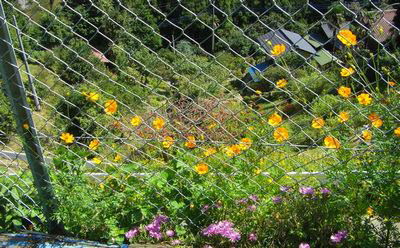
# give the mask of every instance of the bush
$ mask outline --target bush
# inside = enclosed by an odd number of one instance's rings
[[[0,142],[8,142],[11,136],[12,132],[16,131],[15,130],[13,115],[11,109],[8,99],[4,94],[6,92],[0,91]]]

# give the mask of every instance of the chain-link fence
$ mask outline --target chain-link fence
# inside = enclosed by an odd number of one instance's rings
[[[400,132],[399,5],[393,1],[262,1],[223,0],[219,1],[155,1],[133,0],[72,1],[2,0],[1,59],[4,94],[0,94],[0,166],[1,204],[0,227],[14,231],[23,229],[68,234],[95,240],[121,242],[162,242],[172,244],[228,246],[233,243],[247,247],[297,247],[302,241],[326,248],[346,240],[351,247],[363,246],[354,235],[363,237],[373,233],[367,244],[397,244],[396,228],[399,206],[391,201],[398,195],[398,150]],[[384,212],[375,215],[372,225],[359,211],[368,207],[368,211]],[[334,221],[330,219],[335,215],[344,217]],[[371,194],[372,187],[381,193]],[[364,226],[364,234],[357,226]]]

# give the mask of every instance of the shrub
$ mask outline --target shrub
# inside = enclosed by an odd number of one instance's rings
[[[13,116],[11,109],[11,107],[8,101],[8,98],[3,94],[6,92],[0,91],[0,142],[8,142],[11,136],[10,136],[15,130]]]

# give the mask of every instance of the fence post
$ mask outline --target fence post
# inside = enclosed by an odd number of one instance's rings
[[[26,94],[17,63],[4,11],[2,1],[0,0],[0,68],[4,83],[5,89],[11,104],[17,127],[17,131],[21,138],[28,163],[32,173],[35,186],[37,190],[43,212],[47,222],[49,232],[54,234],[59,233],[63,233],[63,226],[52,217],[57,207],[57,203],[49,175],[42,152],[32,117],[31,111],[26,100]]]
[[[30,70],[27,58],[24,47],[23,43],[22,38],[21,32],[18,26],[15,16],[13,16],[14,25],[16,30],[20,48],[22,52],[22,56],[25,67],[28,77],[29,84],[31,89],[34,100],[35,106],[37,111],[40,111],[41,109],[38,97],[36,91],[33,78],[30,72]]]

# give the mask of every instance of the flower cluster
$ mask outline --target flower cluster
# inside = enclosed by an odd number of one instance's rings
[[[343,240],[347,238],[347,233],[348,235],[347,231],[343,230],[341,230],[336,233],[332,235],[331,234],[330,240],[332,243],[337,244],[341,243]]]
[[[151,223],[144,228],[148,231],[150,236],[155,239],[160,240],[162,237],[161,229],[161,225],[169,221],[169,218],[163,215],[160,215],[156,216],[152,223]]]
[[[239,241],[241,238],[241,234],[233,228],[234,224],[231,222],[225,220],[219,222],[215,224],[212,224],[206,228],[202,230],[201,234],[208,237],[217,236],[221,236],[229,239],[232,243]]]

